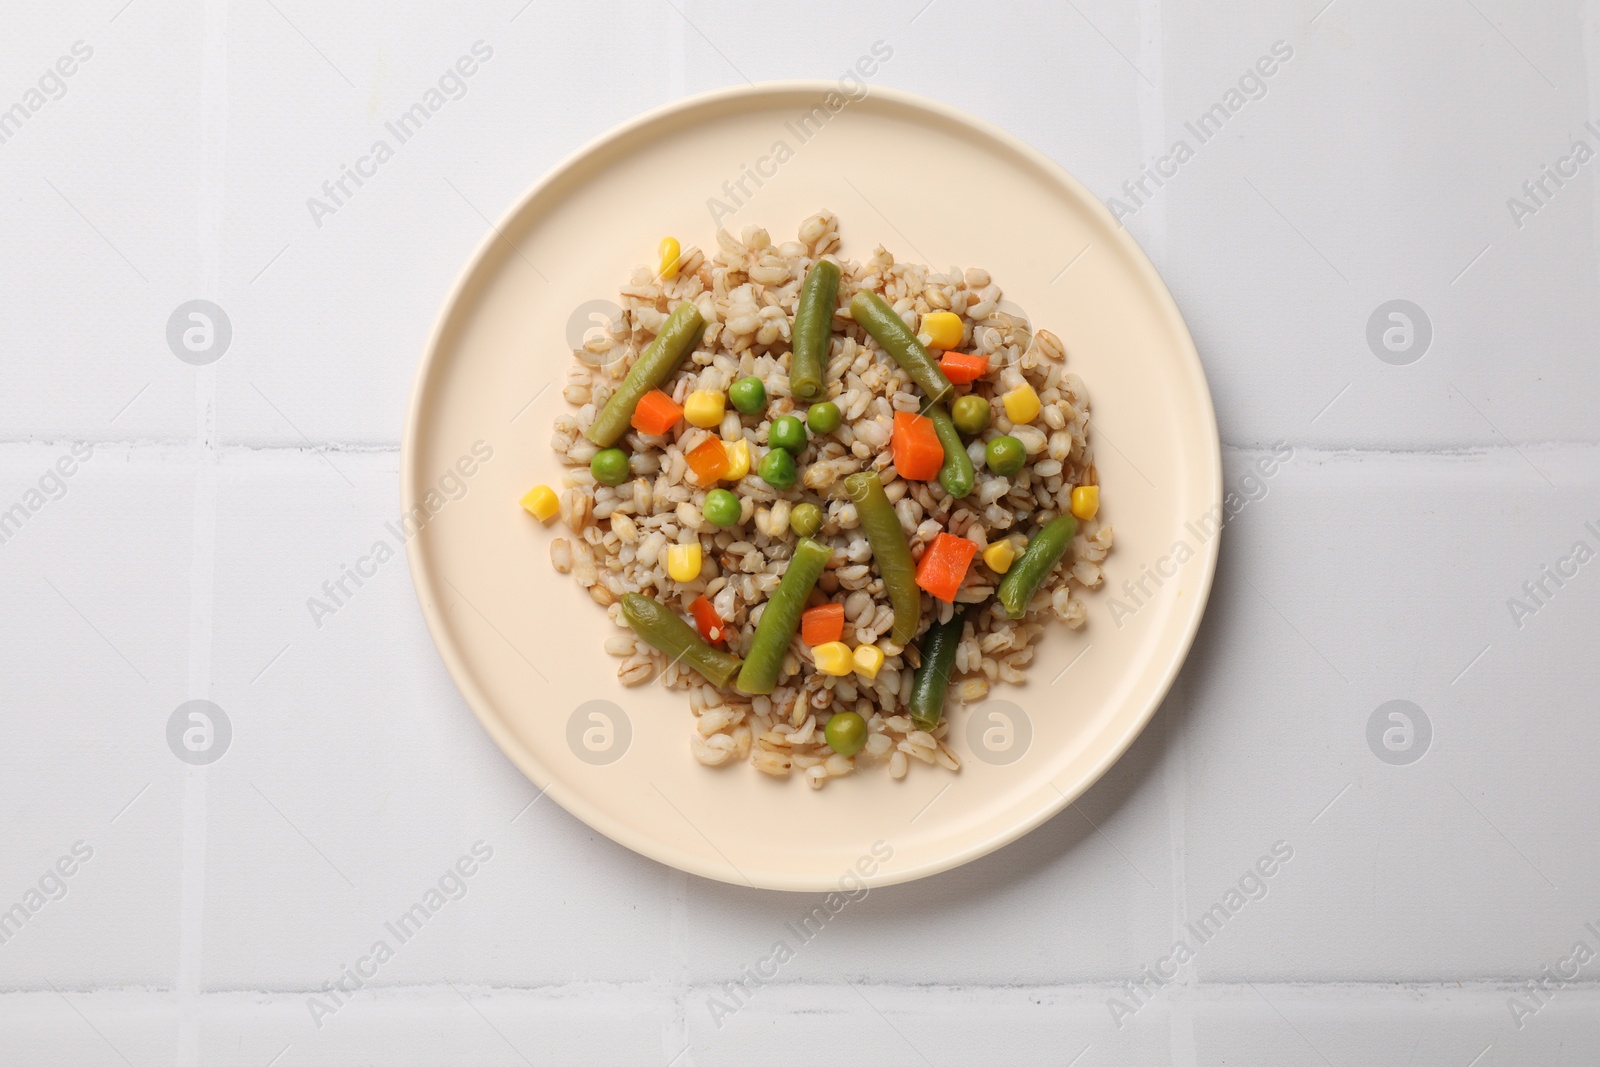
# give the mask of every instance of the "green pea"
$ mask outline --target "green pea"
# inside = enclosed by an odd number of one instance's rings
[[[765,409],[767,401],[766,389],[760,378],[750,376],[733,383],[729,390],[729,399],[733,406],[743,414],[752,415],[758,414]]]
[[[821,508],[814,504],[808,502],[796,505],[792,510],[790,516],[790,527],[797,535],[805,537],[813,537],[821,528],[824,518]]]
[[[794,485],[798,475],[798,469],[792,454],[783,448],[771,448],[760,460],[757,471],[759,477],[769,485],[780,490],[789,488]]]
[[[776,449],[784,449],[792,453],[798,453],[805,448],[807,440],[806,428],[799,418],[791,415],[785,415],[772,420],[769,429],[769,444]]]
[[[735,494],[727,489],[718,488],[707,492],[702,508],[702,512],[705,520],[719,527],[727,527],[735,525],[740,521],[742,510],[741,502]]]
[[[1006,476],[1012,475],[1021,470],[1026,461],[1026,451],[1022,442],[1013,436],[999,436],[987,443],[986,450],[986,461],[988,466],[994,473]]]
[[[835,713],[827,722],[824,733],[828,745],[837,753],[847,756],[853,756],[862,750],[867,740],[867,725],[862,716],[854,711]]]
[[[620,448],[606,448],[597,452],[591,460],[590,467],[592,474],[598,482],[610,486],[618,486],[627,481],[630,475],[629,460],[628,455]]]
[[[969,393],[956,400],[951,411],[952,418],[958,430],[969,436],[977,435],[987,428],[990,422],[990,404],[983,398]]]
[[[829,434],[838,429],[842,421],[842,415],[838,405],[830,401],[826,401],[810,405],[805,422],[812,432],[821,435]]]

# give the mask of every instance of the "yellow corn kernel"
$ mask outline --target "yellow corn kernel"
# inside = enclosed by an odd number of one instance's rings
[[[667,568],[669,576],[674,580],[680,582],[692,581],[699,576],[702,565],[702,549],[698,542],[687,544],[680,544],[667,546]]]
[[[702,428],[714,428],[720,425],[725,411],[725,397],[722,392],[710,390],[695,390],[689,394],[684,403],[684,418],[692,425]]]
[[[725,454],[727,458],[728,468],[722,477],[724,481],[735,482],[746,476],[750,469],[750,453],[748,440],[742,438],[735,442],[725,444]]]
[[[850,648],[841,641],[833,641],[815,646],[812,650],[817,669],[822,673],[834,676],[845,676],[851,674],[854,669],[854,660]]]
[[[875,679],[885,660],[885,654],[877,645],[867,644],[858,646],[854,651],[853,657],[855,673],[869,680]]]
[[[660,259],[659,274],[663,280],[672,280],[678,275],[681,248],[679,242],[676,238],[669,236],[662,240],[658,250]]]
[[[991,544],[983,551],[982,556],[986,565],[995,573],[1002,574],[1007,572],[1016,558],[1016,548],[1009,539],[1002,539]]]
[[[932,347],[944,350],[953,349],[960,345],[963,335],[963,327],[960,317],[950,311],[934,311],[923,315],[921,321],[921,332],[929,336]]]
[[[537,485],[527,492],[520,500],[521,506],[527,511],[542,522],[547,522],[559,512],[559,501],[555,492],[547,485]]]
[[[1040,414],[1041,403],[1036,392],[1030,384],[1025,383],[1004,394],[1002,399],[1009,420],[1014,424],[1025,424],[1030,422]]]
[[[1071,494],[1071,513],[1078,519],[1087,521],[1094,518],[1098,512],[1099,502],[1099,490],[1097,485],[1075,487]]]

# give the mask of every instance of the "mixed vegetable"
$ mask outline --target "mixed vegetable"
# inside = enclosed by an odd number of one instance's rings
[[[729,410],[757,418],[769,410],[768,390],[759,377],[739,378],[724,391],[696,388],[679,405],[663,388],[697,344],[706,325],[700,311],[687,299],[674,308],[585,432],[598,449],[588,465],[596,483],[616,487],[633,477],[630,455],[618,445],[631,428],[652,437],[671,433],[681,420],[713,433],[683,455],[693,482],[705,490],[700,515],[714,528],[736,527],[749,518],[754,508],[730,487],[752,474],[777,491],[791,489],[802,476],[798,460],[812,439],[838,432],[845,416],[828,394],[827,370],[841,275],[837,262],[818,259],[805,275],[792,325],[788,393],[804,410],[784,410],[767,423],[765,450],[755,457],[750,439],[724,440],[717,433]],[[634,592],[621,596],[622,616],[640,639],[713,683],[750,695],[772,694],[797,637],[819,673],[874,679],[887,657],[879,644],[848,645],[845,604],[817,592],[818,581],[834,561],[831,547],[815,539],[825,522],[823,509],[810,501],[793,504],[787,522],[796,539],[777,586],[760,609],[743,660],[728,649],[728,627],[705,594],[689,606],[693,625],[659,600]],[[1010,477],[1028,464],[1027,448],[1017,436],[997,436],[972,453],[968,442],[987,431],[994,417],[989,399],[959,390],[991,373],[988,355],[961,353],[962,318],[948,311],[928,311],[920,320],[921,339],[883,297],[864,289],[851,296],[846,313],[884,350],[922,393],[921,411],[895,411],[888,452],[899,479],[938,482],[951,498],[964,499],[978,483],[974,454],[995,474]],[[922,592],[936,602],[932,620],[923,634],[908,706],[916,728],[930,731],[939,723],[969,604],[955,603],[981,547],[972,539],[941,530],[914,561],[910,540],[876,470],[846,476],[839,488],[852,504],[894,618],[885,640],[895,655],[923,631]],[[1027,541],[1008,536],[982,547],[980,560],[998,579],[994,595],[1008,618],[1022,619],[1034,595],[1062,560],[1082,520],[1093,519],[1100,503],[1097,484],[1072,489],[1070,513],[1052,518]],[[833,751],[850,757],[867,742],[868,724],[854,711],[839,710],[828,719],[823,734]],[[703,565],[701,544],[697,540],[665,547],[666,571],[677,584],[696,581]],[[1010,424],[1023,427],[1040,416],[1042,402],[1026,382],[997,398]],[[553,489],[539,485],[522,497],[522,506],[544,523],[561,507]],[[660,245],[661,278],[675,276],[681,248],[670,237]]]
[[[965,608],[953,611],[948,621],[935,623],[929,627],[920,649],[922,662],[915,675],[909,705],[913,721],[920,729],[931,730],[941,720],[948,684],[961,638]]]
[[[613,446],[626,432],[630,424],[644,433],[659,434],[670,430],[682,415],[682,410],[658,387],[674,373],[702,335],[705,322],[693,302],[685,301],[676,308],[663,324],[655,339],[644,350],[586,433],[590,441],[604,449]]]
[[[832,555],[829,547],[808,537],[801,537],[796,545],[793,556],[778,586],[764,605],[747,658],[736,682],[739,691],[752,695],[769,694],[775,689],[784,657],[804,611],[806,602]]]
[[[698,672],[714,685],[725,687],[741,669],[741,661],[728,652],[715,648],[675,612],[653,598],[636,592],[622,595],[621,601],[624,618],[642,639],[675,661],[681,661]]]
[[[790,372],[790,391],[795,398],[805,401],[821,401],[825,395],[824,376],[832,329],[832,322],[841,273],[837,263],[822,258],[811,267],[803,284],[793,326]]]
[[[897,515],[885,492],[879,475],[874,471],[864,471],[848,476],[844,481],[845,493],[856,507],[859,522],[865,534],[892,609],[894,618],[890,636],[890,641],[902,647],[910,643],[918,628],[920,612],[920,597],[915,582],[915,572],[908,539]]]

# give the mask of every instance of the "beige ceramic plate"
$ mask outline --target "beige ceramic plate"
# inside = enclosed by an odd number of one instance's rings
[[[871,885],[906,881],[951,868],[1003,846],[1048,819],[1100,777],[1140,732],[1172,683],[1198,626],[1214,572],[1218,539],[1206,535],[1205,517],[1221,500],[1220,448],[1209,392],[1189,333],[1162,281],[1131,238],[1078,182],[1034,150],[967,114],[888,89],[829,112],[830,82],[772,84],[706,94],[650,112],[583,149],[533,187],[490,234],[445,303],[415,382],[404,442],[402,498],[407,513],[429,517],[408,552],[424,614],[446,665],[485,729],[527,776],[588,825],[642,854],[703,877],[779,890],[828,890],[860,870]],[[996,687],[997,706],[950,709],[960,774],[915,763],[906,781],[892,781],[881,766],[812,790],[799,779],[771,780],[744,763],[709,771],[690,757],[687,697],[656,685],[625,689],[601,644],[613,630],[602,609],[549,563],[549,542],[564,529],[540,527],[516,502],[535,483],[559,484],[560,470],[549,444],[570,357],[569,330],[588,322],[590,301],[606,301],[665,235],[713,249],[712,197],[737,210],[725,226],[763,225],[781,242],[818,208],[838,214],[846,257],[863,258],[880,242],[902,259],[989,269],[1009,300],[1061,337],[1090,394],[1104,518],[1117,528],[1105,588],[1087,596],[1089,623],[1081,632],[1054,626],[1021,687]],[[1119,593],[1124,581],[1144,578],[1145,596]],[[1194,554],[1180,565],[1170,555],[1179,540]],[[1111,611],[1113,590],[1132,614]]]

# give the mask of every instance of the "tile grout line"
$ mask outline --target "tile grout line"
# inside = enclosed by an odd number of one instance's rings
[[[1421,980],[1376,976],[1362,978],[1334,977],[1196,981],[1191,988],[1209,998],[1255,1001],[1257,989],[1293,995],[1395,997],[1409,1004],[1434,995],[1443,1003],[1464,995],[1494,996],[1497,1007],[1503,1007],[1503,994],[1525,992],[1527,981],[1539,975],[1529,973]],[[983,981],[928,983],[899,978],[893,981],[849,980],[843,977],[769,982],[763,988],[799,993],[824,989],[844,994],[854,988],[924,999],[947,997],[959,1000],[977,995],[1041,1007],[1040,998],[1080,996],[1094,1000],[1124,991],[1126,979],[1108,974],[1091,978],[1011,983]],[[428,979],[371,987],[371,995],[393,998],[438,996],[441,1003],[459,1003],[461,994],[524,996],[570,1006],[580,994],[634,998],[633,1004],[661,1007],[663,986],[659,979],[574,979],[517,985]],[[173,991],[165,987],[45,985],[0,990],[0,1011],[12,1000],[34,997],[57,1004],[62,993],[78,998],[143,998],[170,1008]],[[218,986],[199,994],[206,1001],[244,1000],[254,1004],[281,1001],[303,1015],[305,997],[327,992],[316,985],[295,988]],[[1579,977],[1562,988],[1567,991],[1600,999],[1600,978]],[[688,994],[718,994],[722,988],[707,978],[687,983]]]
[[[206,365],[195,370],[196,435],[193,449],[198,455],[194,496],[194,530],[190,576],[189,651],[186,697],[210,697],[213,689],[212,657],[218,474],[221,456],[217,442],[215,365]],[[202,1061],[200,1043],[201,979],[208,828],[207,767],[186,765],[184,773],[180,922],[176,983],[179,1010],[176,1061],[179,1067],[199,1067]],[[205,0],[202,41],[201,139],[202,161],[197,218],[203,292],[213,300],[220,295],[227,123],[227,0]]]
[[[1158,157],[1167,146],[1161,13],[1161,0],[1139,0],[1137,14],[1139,33],[1136,69],[1144,75],[1134,86],[1140,122],[1140,143],[1136,169],[1142,170],[1145,159]],[[1154,262],[1164,261],[1167,248],[1167,216],[1165,210],[1166,198],[1157,196],[1144,209],[1148,216],[1147,246],[1149,257]]]
[[[1584,74],[1588,87],[1588,115],[1600,115],[1600,83],[1595,79],[1600,72],[1600,0],[1584,0],[1580,22],[1582,29],[1581,53],[1584,60]],[[1595,185],[1591,191],[1592,211],[1600,212],[1600,185]],[[1600,264],[1596,265],[1595,285],[1600,286]]]
[[[1167,144],[1162,0],[1139,0],[1137,7],[1138,28],[1137,69],[1146,76],[1135,84],[1140,122],[1139,168],[1163,152]],[[1187,821],[1186,736],[1181,733],[1171,751],[1163,779],[1166,794],[1172,883],[1172,924],[1175,938],[1180,937],[1186,910],[1185,874]],[[1186,994],[1192,980],[1192,974],[1180,971],[1167,1006],[1169,1061],[1179,1067],[1191,1067],[1195,1062],[1193,1015]],[[1165,197],[1156,196],[1141,213],[1147,254],[1154,263],[1165,261],[1168,224]],[[1176,688],[1181,701],[1183,683],[1180,679]]]
[[[688,944],[689,938],[689,875],[679,870],[670,869],[666,872],[668,904],[668,947],[673,963],[673,973],[667,977],[671,1012],[663,1037],[663,1051],[669,1062],[688,1050],[691,1034],[688,1017],[691,988]],[[693,1067],[693,1053],[676,1061],[676,1067]]]
[[[1187,888],[1186,875],[1187,851],[1188,735],[1180,718],[1175,724],[1169,716],[1169,729],[1178,733],[1164,754],[1163,783],[1166,796],[1167,818],[1172,866],[1172,931],[1174,943],[1187,942]],[[1168,994],[1169,1056],[1172,1063],[1190,1067],[1197,1062],[1194,1035],[1194,1013],[1191,999],[1199,984],[1194,969],[1180,967],[1173,979]],[[1188,680],[1180,675],[1167,698],[1182,708],[1188,700]]]

